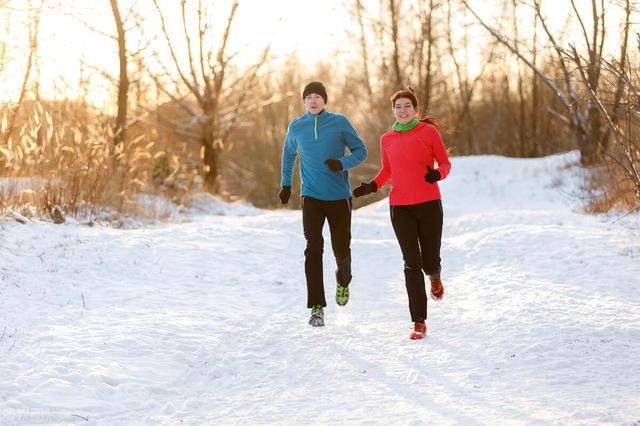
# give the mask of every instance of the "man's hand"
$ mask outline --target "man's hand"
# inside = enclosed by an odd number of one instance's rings
[[[291,193],[291,187],[289,186],[283,186],[279,193],[278,197],[283,205],[288,203]]]
[[[325,161],[325,163],[332,171],[337,172],[343,170],[343,168],[342,164],[339,160],[335,159],[329,159]]]

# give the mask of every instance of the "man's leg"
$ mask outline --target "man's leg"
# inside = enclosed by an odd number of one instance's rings
[[[325,215],[324,210],[321,205],[322,201],[309,197],[303,197],[302,201],[303,223],[304,235],[306,240],[305,259],[305,271],[308,294],[308,309],[316,305],[326,306],[323,283],[323,271],[322,260],[324,239],[323,241],[322,230],[325,220]]]
[[[339,284],[347,288],[352,278],[351,271],[351,253],[350,249],[351,235],[351,210],[352,212],[351,198],[342,200],[325,202],[327,217],[330,229],[332,247],[336,262],[337,268],[336,277]]]

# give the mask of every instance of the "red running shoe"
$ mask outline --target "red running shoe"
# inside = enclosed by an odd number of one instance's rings
[[[444,292],[444,288],[441,280],[433,280],[430,276],[429,278],[431,285],[431,298],[436,301],[442,300]]]
[[[426,324],[423,322],[416,322],[414,326],[414,329],[410,336],[410,339],[414,340],[418,339],[422,339],[425,337],[427,330]]]

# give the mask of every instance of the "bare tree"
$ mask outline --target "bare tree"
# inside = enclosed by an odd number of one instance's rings
[[[139,65],[132,73],[130,66],[132,61],[138,65],[143,63],[141,58],[154,40],[148,40],[144,38],[145,31],[143,14],[138,9],[138,1],[129,2],[125,9],[120,8],[121,3],[117,0],[109,0],[109,5],[115,26],[115,33],[95,26],[92,22],[86,20],[81,16],[71,15],[92,32],[115,42],[118,47],[117,51],[119,64],[119,70],[116,77],[106,69],[81,61],[80,86],[85,92],[86,97],[92,75],[98,75],[114,85],[117,89],[117,104],[116,123],[112,126],[113,132],[113,142],[117,147],[126,141],[128,128],[139,119],[138,113],[130,118],[129,106],[130,88],[132,83],[139,83],[143,71]],[[135,46],[128,46],[128,40],[130,35],[138,42]]]
[[[40,19],[45,0],[40,0],[39,6],[34,8],[31,0],[28,1],[29,18],[28,27],[29,49],[26,64],[18,99],[15,106],[9,110],[7,117],[7,122],[5,134],[5,144],[10,139],[16,126],[17,118],[27,94],[28,86],[38,49],[38,42]]]
[[[612,99],[607,102],[602,94],[597,91],[593,84],[593,77],[589,73],[588,63],[589,59],[581,56],[576,47],[572,46],[567,56],[576,66],[582,83],[587,87],[590,100],[604,120],[607,127],[607,137],[611,134],[615,149],[613,154],[605,153],[606,157],[611,160],[615,174],[620,174],[624,177],[621,181],[630,183],[635,198],[640,204],[640,138],[636,135],[640,125],[640,85],[630,66],[627,52],[629,35],[631,23],[630,19],[632,8],[630,0],[624,0],[625,19],[622,30],[620,58],[616,60],[603,60],[604,66],[601,72],[605,71],[612,75],[616,88]],[[637,49],[640,53],[640,35],[637,35],[639,43]]]
[[[399,38],[399,4],[402,0],[388,0],[388,11],[390,19],[391,29],[392,57],[391,58],[394,74],[395,87],[400,88],[404,79],[400,67]]]
[[[258,207],[273,207],[278,200],[275,196],[280,188],[280,168],[283,142],[287,128],[292,116],[302,113],[303,105],[300,101],[300,88],[303,83],[302,64],[295,56],[291,56],[282,65],[276,65],[271,69],[272,63],[267,61],[265,72],[260,75],[254,93],[256,99],[264,99],[265,101],[251,105],[256,107],[256,113],[250,115],[251,124],[239,129],[234,133],[234,148],[223,153],[224,160],[222,164],[225,178],[224,182],[233,193],[247,198]],[[293,176],[295,188],[300,179],[296,169]],[[291,199],[292,207],[299,207],[299,199]],[[261,161],[247,161],[247,158],[259,158]],[[274,93],[279,95],[274,97]]]
[[[470,49],[469,43],[468,26],[465,25],[462,40],[454,39],[453,20],[454,14],[462,14],[466,11],[453,8],[453,3],[459,4],[455,1],[447,0],[447,27],[446,36],[449,56],[454,66],[455,76],[452,86],[457,95],[449,98],[453,114],[450,120],[451,125],[456,131],[457,135],[466,139],[463,149],[464,153],[479,153],[476,143],[476,126],[472,108],[472,103],[476,89],[483,76],[487,65],[492,63],[494,56],[495,44],[489,46],[488,52],[481,52],[487,55],[481,70],[472,80],[469,75],[466,62]],[[458,57],[461,51],[466,55],[462,62]]]
[[[434,69],[440,65],[435,63],[435,52],[436,38],[435,21],[434,16],[440,6],[439,2],[435,0],[421,0],[418,5],[419,9],[418,15],[419,27],[414,37],[414,61],[412,68],[419,90],[418,96],[422,103],[422,108],[426,111],[430,110],[432,98],[434,82]]]
[[[117,33],[119,64],[118,95],[117,105],[118,105],[115,129],[114,134],[114,141],[116,145],[122,144],[126,140],[127,122],[127,112],[128,100],[129,82],[127,70],[127,61],[126,32],[119,9],[117,0],[109,0],[115,22]]]
[[[366,92],[369,98],[373,98],[373,91],[371,81],[371,74],[369,68],[369,57],[367,40],[366,35],[366,30],[364,22],[364,17],[365,11],[361,0],[355,0],[354,8],[359,31],[358,39],[362,64],[362,77]]]
[[[0,74],[4,71],[7,58],[8,46],[6,40],[0,40]],[[10,15],[7,11],[4,22],[2,22],[3,26],[3,34],[10,34]],[[7,3],[0,4],[0,9],[2,9],[3,5]]]
[[[616,125],[620,117],[623,108],[621,100],[624,90],[630,88],[629,80],[623,71],[627,67],[628,59],[628,51],[629,37],[631,26],[631,15],[633,10],[633,6],[630,0],[622,0],[623,4],[625,16],[622,31],[622,36],[620,44],[620,52],[617,69],[621,71],[613,74],[617,74],[616,89],[613,101],[613,110],[610,117],[612,124]],[[603,135],[601,142],[602,147],[606,150],[609,139],[609,133],[611,130],[611,126],[607,126],[607,130]],[[575,56],[575,49],[572,50]],[[607,67],[611,70],[611,66]]]
[[[562,82],[557,82],[534,63],[534,58],[523,53],[513,41],[483,20],[467,2],[463,0],[463,4],[476,18],[481,25],[499,42],[506,47],[534,72],[553,92],[561,102],[565,111],[558,111],[552,108],[548,108],[548,112],[570,128],[580,149],[582,165],[591,165],[598,162],[606,145],[606,130],[602,125],[598,111],[592,102],[581,102],[580,87],[575,75],[571,71],[565,52],[556,39],[541,11],[541,0],[533,0],[533,8],[539,22],[556,56],[556,60],[561,70]],[[587,61],[584,65],[590,86],[597,92],[599,88],[599,84],[602,65],[601,57],[606,34],[605,17],[606,8],[603,0],[598,4],[596,0],[591,0],[591,18],[593,23],[590,33],[586,28],[583,17],[578,9],[574,0],[570,0],[573,16],[579,24],[587,52]]]
[[[527,154],[534,157],[537,153],[537,146],[538,144],[533,141],[538,140],[541,121],[540,112],[540,97],[539,78],[533,70],[530,77],[531,83],[531,114],[530,118],[531,122],[531,132],[530,134],[532,142],[527,150],[526,146],[522,148],[528,151]],[[532,57],[532,63],[536,68],[538,65],[538,14],[534,14],[533,21],[533,38],[531,51]]]
[[[182,28],[182,41],[186,46],[186,61],[178,56],[176,45],[179,42],[170,35],[165,13],[161,8],[157,0],[152,1],[160,18],[162,30],[177,77],[173,78],[173,72],[164,64],[165,74],[169,84],[159,76],[155,76],[159,88],[187,113],[191,119],[188,124],[189,132],[201,145],[205,189],[218,193],[219,185],[218,178],[220,173],[219,160],[220,154],[238,117],[238,111],[245,101],[249,90],[243,90],[255,84],[257,73],[266,59],[268,52],[266,47],[262,56],[255,65],[250,67],[242,74],[231,80],[229,75],[232,71],[231,61],[234,55],[227,52],[232,26],[239,4],[238,0],[233,0],[219,44],[215,49],[209,41],[213,39],[212,30],[208,23],[208,14],[202,0],[198,0],[195,8],[197,33],[194,38],[188,23],[190,16],[187,0],[180,0],[180,13]],[[188,100],[187,94],[196,100],[193,106]],[[223,107],[222,100],[235,100]]]
[[[527,135],[525,122],[527,122],[526,100],[527,96],[525,92],[525,85],[522,66],[519,62],[518,67],[517,80],[518,102],[518,116],[516,120],[518,124],[518,136],[520,155],[522,156],[526,156]],[[512,18],[512,29],[514,37],[514,47],[520,51],[520,44],[518,27],[518,0],[511,0]],[[533,58],[532,63],[535,67],[535,54],[532,53]]]

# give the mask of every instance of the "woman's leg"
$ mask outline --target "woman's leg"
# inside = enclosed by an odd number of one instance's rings
[[[422,263],[420,253],[418,234],[418,222],[411,212],[411,206],[391,206],[391,219],[393,227],[403,255],[404,265],[405,283],[409,301],[409,306],[411,317],[413,322],[422,322],[426,320],[427,316],[427,297],[426,297],[424,276],[422,272]]]
[[[420,204],[418,229],[422,263],[422,267],[425,273],[430,276],[435,280],[440,280],[441,262],[440,254],[443,223],[443,214],[441,200],[436,200]]]

